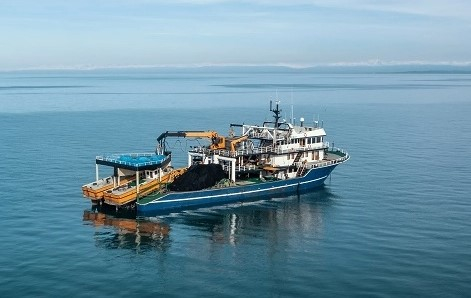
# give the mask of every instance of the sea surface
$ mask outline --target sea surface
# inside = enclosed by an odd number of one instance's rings
[[[348,297],[470,297],[471,286],[471,73],[316,73],[312,71],[209,68],[205,69],[140,69],[0,72],[0,297]],[[291,118],[291,105],[296,119],[304,117],[307,124],[317,120],[324,125],[330,142],[349,151],[352,159],[337,167],[321,189],[309,194],[167,214],[162,216],[136,219],[126,215],[98,213],[82,195],[80,186],[93,180],[95,175],[94,156],[109,153],[154,151],[158,134],[168,130],[216,130],[223,134],[229,133],[229,123],[260,123],[270,119],[269,100],[280,100],[285,119]],[[184,165],[189,146],[204,144],[206,140],[171,139],[169,144],[174,154],[174,165]],[[107,175],[107,169],[103,166],[99,175]]]

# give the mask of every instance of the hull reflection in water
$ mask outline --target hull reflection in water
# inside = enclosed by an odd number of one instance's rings
[[[321,238],[324,230],[324,222],[323,217],[331,205],[335,196],[325,187],[316,192],[283,198],[244,204],[240,204],[202,209],[180,213],[178,217],[174,217],[172,225],[178,223],[196,229],[209,236],[212,242],[216,244],[229,244],[235,246],[250,238],[266,239],[270,243],[269,247],[283,246],[287,240],[300,233],[306,233],[315,238]]]
[[[94,210],[85,210],[83,216],[83,220],[90,223],[96,227],[110,227],[114,229],[100,229],[95,233],[97,245],[109,248],[118,248],[141,249],[152,248],[154,247],[163,249],[168,241],[170,229],[168,224],[161,222],[155,222],[147,220],[138,220],[134,218],[122,218]]]
[[[289,241],[301,233],[307,234],[314,239],[319,239],[323,237],[324,225],[323,217],[330,208],[335,197],[327,188],[324,187],[315,192],[301,195],[250,203],[228,205],[180,212],[162,216],[143,219],[123,218],[108,213],[88,211],[84,211],[84,220],[92,223],[96,226],[105,228],[96,230],[95,237],[98,246],[112,249],[123,248],[138,250],[154,249],[163,251],[167,251],[170,247],[170,243],[177,245],[183,243],[187,245],[206,245],[202,239],[208,239],[210,245],[228,244],[234,246],[256,239],[265,239],[269,248],[283,250]],[[114,229],[105,229],[112,226]],[[172,234],[169,233],[172,226]]]

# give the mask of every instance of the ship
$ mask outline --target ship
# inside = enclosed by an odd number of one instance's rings
[[[133,208],[138,216],[150,216],[182,210],[281,197],[314,191],[323,185],[335,167],[347,161],[350,157],[346,150],[331,145],[326,139],[326,133],[321,122],[313,121],[312,125],[307,125],[302,117],[297,124],[293,119],[289,122],[282,119],[278,100],[274,103],[270,100],[270,110],[273,114],[273,119],[258,125],[240,124],[230,124],[229,136],[223,136],[214,131],[165,131],[157,139],[157,147],[154,153],[131,154],[104,156],[96,156],[96,181],[82,187],[84,196],[95,203],[120,208]],[[206,138],[209,144],[191,147],[188,151],[187,166],[174,168],[171,163],[172,152],[167,148],[167,138]],[[113,175],[99,180],[98,164],[114,167]],[[241,132],[236,136],[235,128]]]

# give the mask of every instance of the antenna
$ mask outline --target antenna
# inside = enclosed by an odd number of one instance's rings
[[[315,115],[313,115],[313,119],[314,127],[317,128],[319,127],[319,114],[317,114],[317,121]]]
[[[293,95],[291,91],[291,124],[295,125],[294,124],[294,110],[293,99]]]

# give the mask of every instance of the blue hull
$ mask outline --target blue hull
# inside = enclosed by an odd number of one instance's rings
[[[276,197],[281,197],[313,190],[321,186],[332,171],[338,164],[333,164],[323,167],[309,170],[303,177],[254,184],[243,186],[239,186],[216,189],[211,189],[187,192],[171,192],[153,201],[146,203],[137,203],[137,214],[140,216],[151,216],[168,212],[203,207],[220,205],[237,202],[251,201]]]

